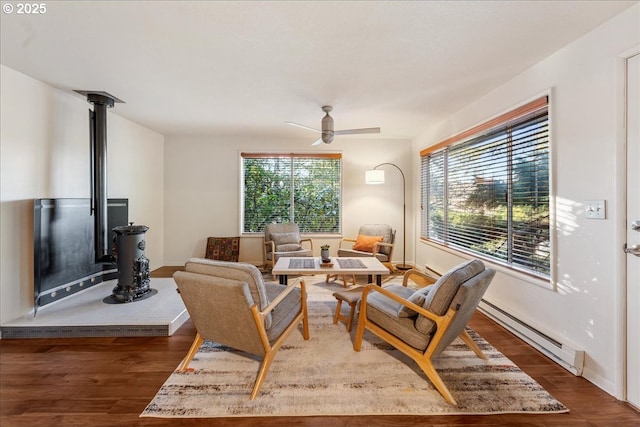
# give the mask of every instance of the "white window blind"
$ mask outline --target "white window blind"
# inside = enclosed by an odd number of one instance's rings
[[[341,229],[341,154],[290,154],[242,153],[243,206],[242,225],[243,232],[263,232],[266,224],[273,223],[296,222],[303,233],[339,233]]]
[[[422,219],[421,230],[422,238],[456,249],[472,253],[515,268],[547,277],[550,272],[549,181],[549,130],[547,100],[546,96],[520,108],[435,146],[435,151],[426,150],[422,152]]]

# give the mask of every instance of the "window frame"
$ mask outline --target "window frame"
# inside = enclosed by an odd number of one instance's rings
[[[261,151],[257,152],[249,151],[240,151],[240,198],[239,202],[240,206],[240,231],[241,235],[250,236],[259,236],[264,234],[264,229],[259,231],[245,231],[245,167],[244,158],[260,158],[289,159],[293,162],[295,158],[318,159],[338,159],[339,163],[339,172],[338,183],[339,189],[338,200],[338,230],[334,232],[330,231],[304,231],[301,226],[301,234],[314,236],[323,235],[332,236],[337,235],[341,235],[343,223],[343,199],[342,195],[343,187],[343,163],[342,153],[338,152],[297,152]],[[290,168],[289,181],[291,190],[290,201],[290,216],[295,223],[295,212],[293,184],[295,180],[294,169]]]
[[[450,137],[420,151],[420,241],[454,254],[463,254],[483,259],[495,265],[501,271],[522,278],[536,279],[531,282],[554,288],[556,274],[555,251],[556,234],[553,172],[554,168],[553,157],[553,147],[552,120],[550,94],[547,93],[489,120]],[[429,177],[425,178],[425,163],[430,155],[443,152],[443,166],[445,177],[447,166],[446,149],[452,146],[462,145],[494,130],[514,122],[526,116],[546,109],[547,113],[546,123],[548,144],[547,148],[548,202],[548,233],[549,257],[548,273],[540,272],[486,255],[476,251],[455,245],[449,245],[446,239],[442,241],[430,237],[428,223],[429,217],[428,194]],[[445,180],[444,189],[445,213],[450,203],[447,198],[447,184]],[[513,192],[508,198],[513,198]],[[508,190],[513,191],[513,187]]]

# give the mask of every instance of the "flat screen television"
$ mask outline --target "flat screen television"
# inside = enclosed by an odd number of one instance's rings
[[[90,214],[90,199],[78,198],[34,199],[34,309],[36,313],[38,308],[108,280],[117,279],[117,267],[115,263],[96,263],[94,243],[94,216]],[[108,199],[108,208],[107,219],[109,233],[114,227],[128,225],[128,199]],[[109,238],[109,254],[113,249],[113,238]]]

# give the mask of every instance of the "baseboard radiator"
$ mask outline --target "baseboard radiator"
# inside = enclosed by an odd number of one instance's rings
[[[573,346],[560,342],[519,319],[491,303],[483,299],[478,306],[479,310],[493,320],[510,331],[572,373],[577,376],[581,376],[584,362],[584,351],[573,348]]]

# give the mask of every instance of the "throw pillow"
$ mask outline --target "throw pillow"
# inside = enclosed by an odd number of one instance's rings
[[[410,296],[407,300],[421,307],[422,307],[433,285],[431,285],[423,288],[419,289]],[[407,307],[407,306],[402,305],[398,311],[398,317],[413,317],[417,315],[417,312]]]
[[[207,244],[205,254],[205,258],[210,259],[234,262],[238,262],[239,256],[239,251],[240,237],[207,237]]]
[[[375,244],[383,241],[383,236],[376,236],[358,235],[357,239],[352,248],[355,250],[366,252],[373,252],[373,248]]]

